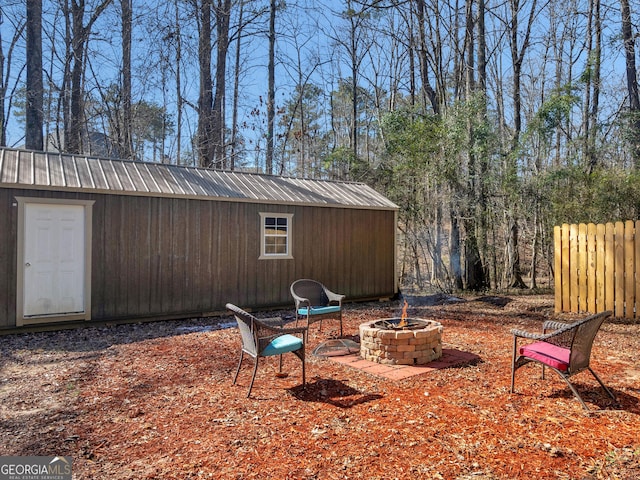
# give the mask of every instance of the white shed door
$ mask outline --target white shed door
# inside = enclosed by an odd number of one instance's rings
[[[25,207],[24,294],[24,316],[37,316],[79,313],[84,311],[85,239],[85,207],[80,205],[45,204],[27,203]]]

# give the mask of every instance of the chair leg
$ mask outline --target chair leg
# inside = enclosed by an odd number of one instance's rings
[[[571,382],[564,375],[560,374],[560,375],[565,381],[570,388],[574,395],[579,401],[585,410],[589,411],[590,410],[583,400],[580,394],[579,394],[577,390]]]
[[[588,367],[588,369],[594,377],[600,384],[602,387],[610,397],[614,400],[616,400],[615,396],[610,390],[603,382],[600,378],[591,368],[592,367]]]
[[[282,373],[283,359],[282,353],[280,356],[279,354],[279,368],[278,372],[281,373]]]
[[[235,384],[237,379],[241,366],[243,358],[244,351],[241,350],[241,353],[237,368],[235,374],[233,381],[234,386]]]
[[[515,371],[516,373],[516,361],[517,341],[517,337],[514,336],[513,342],[512,363],[511,383],[510,386],[510,393],[514,393]]]
[[[258,367],[259,359],[259,357],[256,357],[255,360],[255,364],[252,377],[247,395],[247,399],[249,397],[253,386],[257,371]]]
[[[302,380],[303,388],[304,388],[306,384],[305,357],[305,353],[303,348],[299,350],[292,352],[301,360],[302,364]]]

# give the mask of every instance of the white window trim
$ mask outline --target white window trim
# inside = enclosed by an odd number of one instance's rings
[[[293,214],[287,213],[264,212],[260,212],[260,226],[259,230],[260,234],[260,254],[259,259],[263,260],[268,259],[293,259],[292,250],[292,222]],[[267,254],[265,251],[266,247],[265,236],[266,238],[265,227],[265,217],[287,218],[287,234],[286,238],[287,244],[287,253],[283,254]]]

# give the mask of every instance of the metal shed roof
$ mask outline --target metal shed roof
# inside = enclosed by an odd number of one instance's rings
[[[365,184],[359,183],[304,179],[190,167],[44,152],[5,148],[0,148],[0,187],[127,195],[154,196],[211,200],[241,201],[274,204],[290,204],[371,209],[398,209],[397,205]]]

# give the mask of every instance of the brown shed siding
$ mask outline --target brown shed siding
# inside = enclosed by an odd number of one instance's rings
[[[395,291],[395,210],[359,209],[174,198],[99,194],[0,188],[0,194],[0,281],[0,327],[14,327],[16,323],[16,209],[13,205],[17,196],[94,200],[92,254],[92,320],[199,315],[223,310],[227,301],[248,307],[292,305],[288,286],[294,279],[306,277],[318,279],[334,290],[346,294],[350,300],[394,295]],[[260,260],[260,212],[292,213],[292,259]]]
[[[17,278],[23,275],[17,264],[25,246],[16,244],[23,234],[17,231],[25,203],[15,206],[17,197],[51,199],[90,202],[91,233],[85,232],[85,239],[91,238],[91,279],[84,284],[90,291],[91,320],[186,317],[220,311],[228,301],[247,307],[292,306],[289,284],[297,278],[308,277],[317,279],[354,300],[389,296],[396,293],[395,240],[397,206],[365,184],[251,174],[42,152],[0,148],[0,328],[14,328],[18,309],[22,314],[23,302],[18,300]],[[292,215],[292,258],[260,260],[261,236],[261,211]]]
[[[17,254],[16,249],[17,209],[12,207],[13,200],[13,196],[10,191],[0,189],[0,328],[15,325],[15,317],[16,307],[15,298],[16,270]]]

